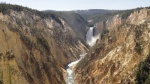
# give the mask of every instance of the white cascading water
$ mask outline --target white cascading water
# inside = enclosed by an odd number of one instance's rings
[[[89,44],[91,47],[97,43],[95,42],[99,39],[99,35],[95,36],[93,36],[93,31],[94,27],[90,27],[90,28],[87,32],[86,36],[86,40],[87,44]]]
[[[66,81],[67,84],[75,84],[74,77],[73,69],[78,62],[82,59],[84,58],[84,56],[88,53],[84,53],[80,54],[80,59],[75,61],[68,64],[67,72]],[[99,37],[99,35],[95,36],[93,36],[93,31],[94,27],[90,27],[90,28],[87,33],[86,36],[86,42],[92,47],[96,42]]]
[[[68,64],[67,73],[67,75],[66,80],[67,84],[75,84],[74,80],[74,76],[73,69],[78,62],[82,59],[84,58],[84,56],[88,53],[84,53],[80,54],[80,59],[75,61]]]

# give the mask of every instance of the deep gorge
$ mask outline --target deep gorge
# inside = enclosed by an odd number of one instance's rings
[[[0,5],[0,84],[67,84],[110,84],[135,83],[140,84],[142,79],[142,83],[147,83],[149,78],[149,66],[150,40],[150,8],[148,7],[129,10],[94,10],[80,11],[40,11],[21,6],[2,3]],[[140,74],[145,73],[142,75]]]

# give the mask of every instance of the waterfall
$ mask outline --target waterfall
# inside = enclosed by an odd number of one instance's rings
[[[88,43],[91,47],[97,43],[95,42],[99,39],[99,35],[94,36],[93,33],[93,31],[94,27],[90,27],[88,31],[87,30],[86,39],[87,45]]]
[[[82,59],[84,58],[84,56],[88,53],[83,53],[81,54],[80,55],[80,59],[75,61],[68,64],[67,69],[66,82],[68,84],[75,84],[74,77],[74,70],[73,69],[78,62]],[[90,27],[88,31],[87,30],[86,38],[86,42],[92,47],[96,42],[99,37],[99,35],[95,36],[93,35],[93,31],[94,27]]]

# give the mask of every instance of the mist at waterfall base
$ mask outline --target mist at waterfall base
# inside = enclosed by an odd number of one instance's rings
[[[67,72],[66,81],[67,84],[75,84],[74,77],[73,69],[78,62],[82,59],[84,58],[87,53],[81,53],[80,55],[80,59],[75,61],[68,64]],[[93,31],[94,27],[90,27],[88,31],[87,30],[86,39],[87,44],[89,44],[92,48],[93,44],[94,46],[96,42],[99,37],[99,35],[95,36],[93,36]]]
[[[94,27],[89,27],[91,28],[87,31],[86,38],[87,45],[88,43],[90,47],[91,45],[91,47],[95,45],[97,40],[99,39],[99,35],[94,36],[93,33]]]

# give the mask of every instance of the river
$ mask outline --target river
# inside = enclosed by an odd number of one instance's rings
[[[84,56],[88,53],[84,53],[80,54],[80,59],[75,61],[68,64],[67,73],[67,79],[66,80],[67,84],[75,84],[74,80],[74,76],[73,69],[78,62],[82,59],[84,58]]]
[[[80,59],[75,61],[68,64],[67,69],[66,83],[69,84],[75,84],[74,77],[74,69],[73,69],[78,62],[85,57],[87,53],[83,52],[85,53],[81,53],[80,55]],[[88,31],[87,30],[86,39],[87,44],[88,44],[92,47],[96,42],[99,37],[100,36],[93,36],[93,31],[94,27],[90,27]]]

